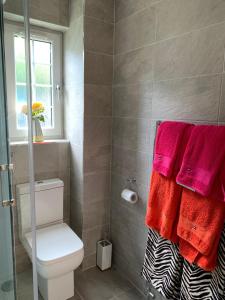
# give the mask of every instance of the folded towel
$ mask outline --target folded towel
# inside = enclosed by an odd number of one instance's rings
[[[225,126],[218,126],[200,125],[193,128],[183,159],[182,165],[176,179],[178,183],[195,191],[204,196],[209,196],[212,190],[216,175],[217,175],[220,167],[225,157]]]
[[[164,176],[153,170],[151,178],[151,185],[148,202],[146,218],[146,225],[151,228],[155,230],[163,237],[170,240],[175,243],[179,242],[178,241],[177,230],[177,226],[179,214],[180,200],[181,202],[182,187],[176,184],[175,178],[168,178]]]
[[[215,239],[215,245],[212,249],[212,250],[208,255],[204,255],[199,252],[190,244],[184,240],[180,238],[179,241],[179,251],[181,255],[182,256],[191,264],[195,264],[202,269],[206,271],[212,271],[216,268],[218,261],[218,251],[220,240],[222,233],[221,231],[221,234],[218,234]]]
[[[179,168],[180,160],[181,159],[191,132],[194,126],[194,125],[186,123],[180,122],[164,121],[166,122],[161,123],[157,130],[157,134],[155,144],[154,156],[153,165],[154,170],[163,175],[167,177],[171,177],[176,171]]]
[[[225,211],[225,203],[222,201],[215,201],[213,198],[205,197],[186,189],[183,189],[181,200],[179,218],[177,229],[177,235],[182,239],[189,243],[193,247],[196,249],[196,253],[200,252],[199,253],[205,256],[210,255],[215,247],[217,247],[219,242],[218,238],[221,234],[224,225]]]

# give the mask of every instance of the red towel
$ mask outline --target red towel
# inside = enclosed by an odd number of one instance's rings
[[[216,200],[210,197],[204,197],[196,193],[186,189],[183,189],[180,208],[179,219],[177,229],[177,234],[181,239],[179,243],[180,247],[180,253],[191,263],[195,262],[197,264],[201,267],[208,270],[215,267],[217,259],[217,251],[214,250],[218,248],[219,240],[224,225],[225,211],[225,202]]]
[[[163,175],[167,177],[171,177],[176,171],[180,162],[179,161],[182,157],[191,132],[194,126],[194,125],[186,123],[178,122],[168,121],[161,123],[157,130],[157,134],[155,143],[155,147],[153,165],[154,170]]]
[[[177,176],[177,183],[182,185],[188,187],[193,190],[204,196],[209,196],[212,191],[212,188],[220,167],[225,157],[225,126],[199,125],[201,126],[195,126],[191,134],[183,159],[182,165],[180,171]]]
[[[177,225],[179,214],[180,200],[181,202],[182,187],[176,184],[175,178],[168,178],[153,170],[151,178],[151,185],[148,202],[146,218],[146,225],[154,229],[163,237],[170,240],[175,243],[179,242],[178,241],[177,232]]]

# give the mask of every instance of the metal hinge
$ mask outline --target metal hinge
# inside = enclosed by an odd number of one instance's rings
[[[0,172],[9,171],[14,171],[14,165],[12,164],[3,164],[1,165],[0,166]]]
[[[0,165],[0,188],[1,186],[0,190],[2,195],[3,188],[1,180],[1,173],[8,171],[13,172],[14,170],[14,165],[12,164],[4,164]],[[13,199],[3,200],[2,199],[2,203],[1,203],[3,207],[15,207],[16,205],[16,200],[12,198]]]
[[[5,207],[10,207],[8,206],[12,207],[15,207],[16,205],[16,200],[14,199],[10,199],[12,200],[3,200],[2,202],[2,206]]]

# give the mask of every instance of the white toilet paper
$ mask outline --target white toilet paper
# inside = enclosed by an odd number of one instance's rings
[[[121,194],[121,197],[125,200],[131,203],[132,204],[136,203],[138,201],[138,197],[137,193],[133,191],[128,189],[124,189]]]

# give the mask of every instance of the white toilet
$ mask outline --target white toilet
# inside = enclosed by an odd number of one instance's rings
[[[64,183],[59,179],[48,179],[50,180],[37,181],[35,184],[36,223],[37,227],[36,233],[37,255],[36,259],[37,265],[39,291],[45,300],[65,300],[74,296],[74,271],[82,262],[84,255],[83,243],[67,224],[63,223],[63,195]],[[31,230],[30,207],[29,184],[19,184],[16,188],[18,207],[19,229],[20,239],[30,258],[32,258],[32,235]]]

